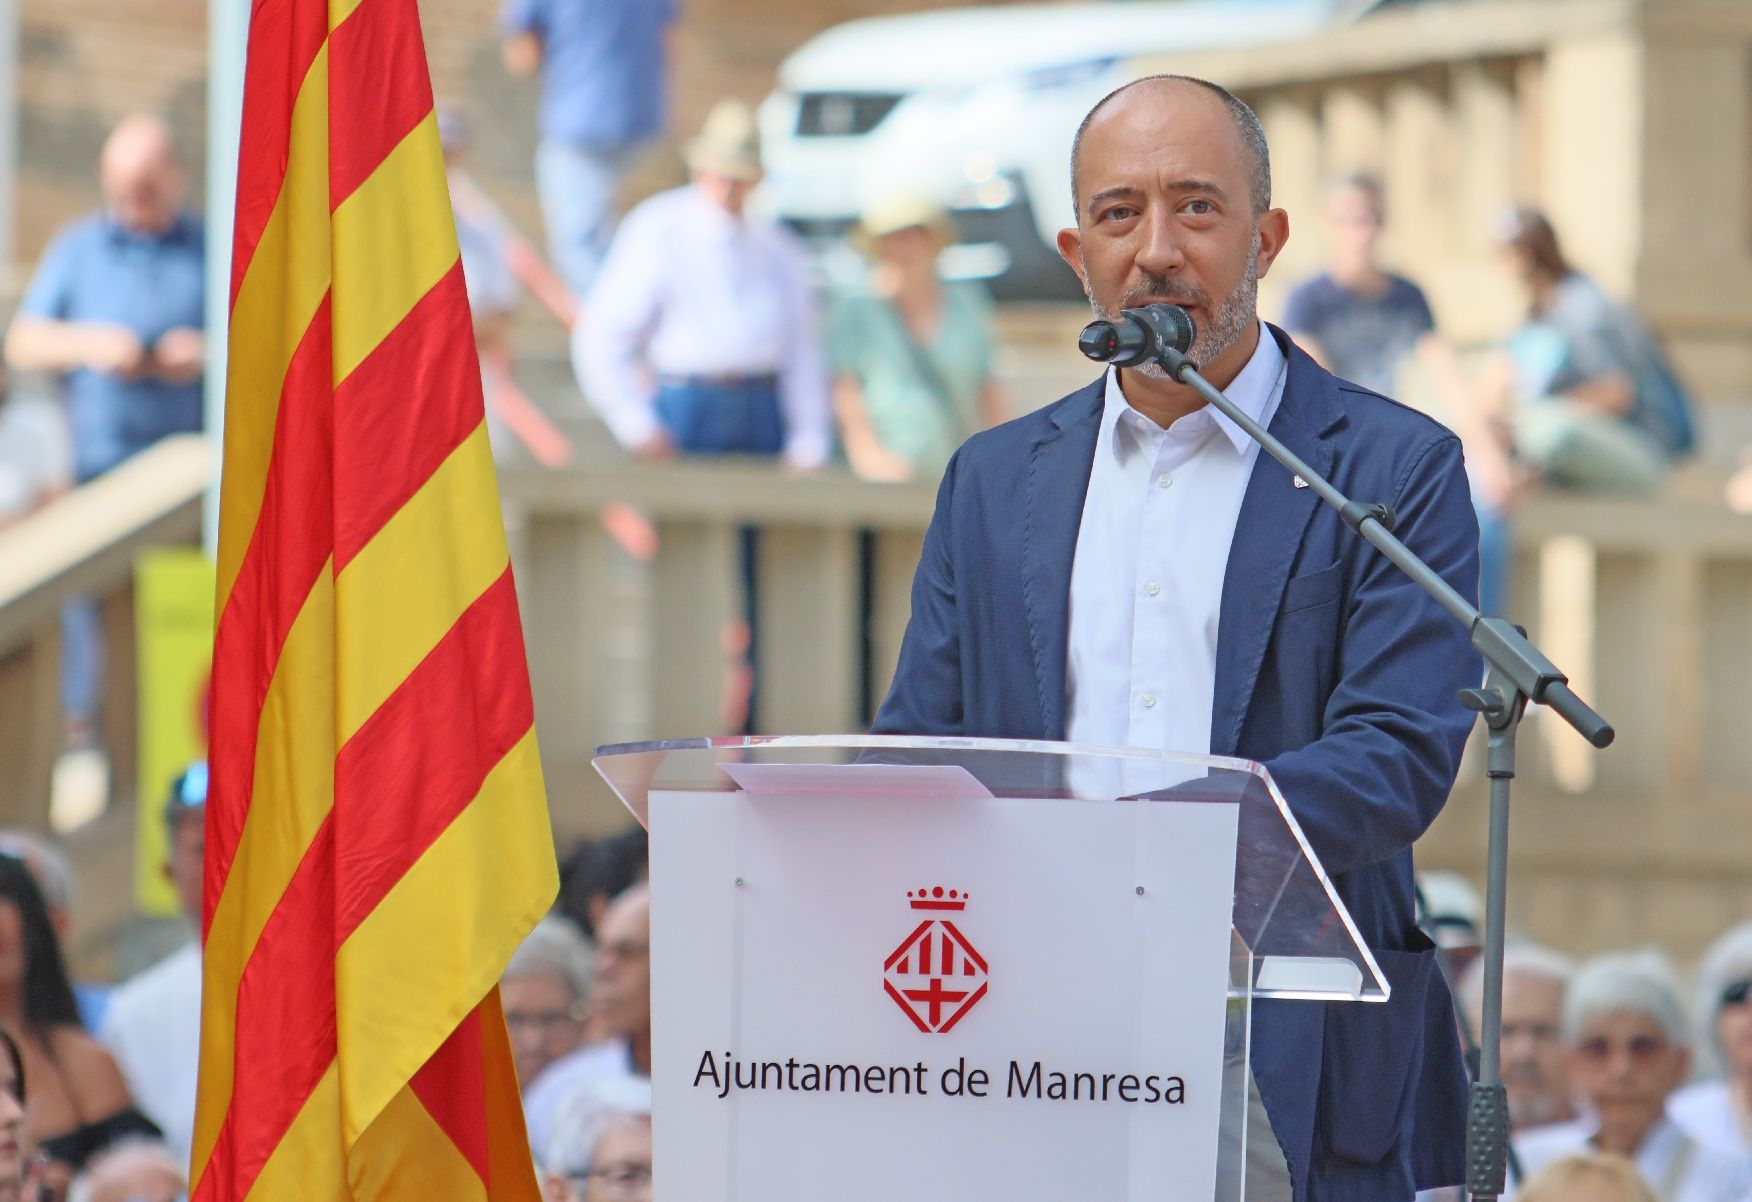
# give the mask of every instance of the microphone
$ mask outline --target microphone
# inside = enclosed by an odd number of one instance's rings
[[[1165,348],[1184,354],[1191,347],[1195,334],[1194,321],[1185,309],[1169,303],[1160,302],[1138,308],[1126,309],[1114,321],[1098,320],[1085,327],[1078,340],[1079,349],[1089,359],[1125,367],[1156,360]]]

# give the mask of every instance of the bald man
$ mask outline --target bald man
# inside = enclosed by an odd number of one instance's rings
[[[167,127],[155,117],[135,116],[122,120],[105,141],[98,170],[105,208],[62,229],[45,252],[5,339],[4,356],[13,369],[55,375],[70,418],[75,480],[86,482],[167,435],[201,429],[204,345],[204,246],[202,225],[184,211],[185,172]],[[96,619],[89,607],[69,606],[64,624],[64,701],[74,739],[91,724],[101,671]]]
[[[1044,739],[1244,757],[1267,765],[1392,987],[1384,1004],[1255,1003],[1251,1061],[1261,1107],[1249,1119],[1245,1151],[1248,1202],[1408,1202],[1416,1191],[1461,1181],[1466,1078],[1450,999],[1414,917],[1411,845],[1446,802],[1471,721],[1456,695],[1481,677],[1465,631],[1240,429],[1155,365],[1112,370],[1064,400],[968,440],[947,467],[915,580],[910,619],[892,689],[875,721],[880,733]],[[1162,300],[1187,307],[1198,329],[1190,354],[1211,382],[1351,497],[1392,505],[1402,539],[1465,596],[1477,588],[1477,532],[1457,438],[1427,418],[1327,372],[1255,313],[1257,287],[1289,237],[1289,216],[1271,205],[1267,141],[1252,110],[1217,85],[1184,77],[1152,77],[1115,92],[1090,112],[1072,150],[1075,222],[1058,240],[1099,315]]]

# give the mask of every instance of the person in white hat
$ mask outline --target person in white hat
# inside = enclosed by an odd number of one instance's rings
[[[791,232],[748,209],[748,196],[762,176],[754,114],[740,102],[723,101],[711,111],[700,135],[686,147],[690,184],[652,197],[626,215],[574,331],[573,360],[583,389],[618,441],[639,456],[662,457],[677,453],[781,455],[794,467],[816,468],[828,457],[830,431],[828,382],[803,250]]]
[[[978,282],[940,279],[938,257],[956,238],[946,210],[918,193],[900,191],[877,197],[862,213],[855,240],[871,264],[866,288],[844,297],[836,307],[829,340],[834,373],[834,402],[842,443],[853,470],[867,479],[896,480],[938,475],[957,446],[974,432],[1004,419],[1004,404],[991,372],[992,320],[990,300]]]

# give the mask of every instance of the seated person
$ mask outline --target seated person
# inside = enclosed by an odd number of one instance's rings
[[[1617,1156],[1593,1154],[1566,1157],[1548,1166],[1526,1185],[1521,1194],[1521,1202],[1659,1202],[1657,1196],[1629,1161]]]
[[[546,1202],[613,1202],[651,1199],[652,1172],[650,1085],[626,1079],[586,1083],[570,1095],[560,1109],[553,1136],[543,1158],[545,1165],[544,1194]]]
[[[1752,1190],[1752,1167],[1745,1159],[1702,1145],[1671,1121],[1666,1112],[1667,1099],[1688,1076],[1690,1025],[1670,973],[1659,957],[1648,953],[1602,956],[1584,967],[1573,980],[1565,1006],[1564,1033],[1572,1084],[1582,1099],[1587,1118],[1523,1132],[1514,1141],[1524,1171],[1530,1176],[1568,1155],[1602,1152],[1630,1159],[1663,1202],[1743,1202]]]
[[[159,1129],[137,1111],[113,1057],[81,1026],[77,1005],[42,894],[22,859],[0,852],[0,1022],[19,1039],[25,1078],[31,1083],[32,1097],[27,1128],[28,1138],[50,1162],[54,1177],[62,1184],[103,1149],[129,1136],[160,1137]]]

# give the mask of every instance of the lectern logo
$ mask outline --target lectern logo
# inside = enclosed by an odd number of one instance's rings
[[[939,887],[908,892],[910,909],[928,914],[888,957],[884,967],[884,986],[887,993],[923,1033],[947,1033],[987,994],[988,967],[985,960],[947,915],[965,911],[969,895]]]

